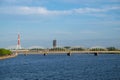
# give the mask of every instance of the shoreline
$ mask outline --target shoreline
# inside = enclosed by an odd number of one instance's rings
[[[14,53],[16,54],[14,54],[5,56],[0,56],[0,60],[2,60],[15,57],[19,54]]]

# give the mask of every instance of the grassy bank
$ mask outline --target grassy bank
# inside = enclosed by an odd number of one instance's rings
[[[11,54],[13,53],[9,50],[2,48],[0,48],[0,59],[12,58],[13,57],[17,56],[17,54]]]
[[[7,56],[12,54],[13,53],[9,50],[2,48],[0,48],[0,57],[3,56]]]
[[[17,54],[12,54],[10,55],[0,56],[0,60],[7,59],[8,58],[12,58],[17,56]]]

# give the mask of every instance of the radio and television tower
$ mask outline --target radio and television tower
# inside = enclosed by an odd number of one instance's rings
[[[20,38],[20,34],[18,34],[18,38],[17,47],[16,49],[21,49]]]

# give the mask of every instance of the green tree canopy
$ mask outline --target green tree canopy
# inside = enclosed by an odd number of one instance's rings
[[[52,48],[48,50],[50,51],[65,51],[67,49],[58,47],[56,48]]]
[[[91,48],[90,51],[106,51],[106,49],[102,48]]]
[[[9,55],[12,53],[11,51],[3,48],[0,48],[0,56]]]
[[[108,47],[107,50],[110,51],[114,51],[119,50],[114,47]]]
[[[71,51],[84,51],[85,49],[81,47],[77,47],[75,48],[71,48]]]
[[[72,47],[68,46],[63,47],[66,49],[70,49]]]

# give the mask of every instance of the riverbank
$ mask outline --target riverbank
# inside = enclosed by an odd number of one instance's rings
[[[16,57],[18,54],[15,53],[15,54],[4,56],[0,56],[0,60],[11,58]]]

